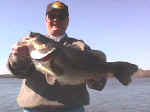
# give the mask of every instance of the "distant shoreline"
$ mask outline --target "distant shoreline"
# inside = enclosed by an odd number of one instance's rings
[[[0,78],[18,78],[14,75],[10,74],[2,74],[1,76],[0,74]]]
[[[134,75],[133,73],[133,78],[141,78],[150,77],[150,70],[145,70],[139,69]],[[17,78],[15,75],[11,74],[0,74],[0,78]],[[113,76],[113,75],[109,75],[111,79]]]

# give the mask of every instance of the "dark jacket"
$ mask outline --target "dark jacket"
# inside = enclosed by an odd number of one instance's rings
[[[60,106],[71,107],[75,107],[89,104],[89,95],[86,87],[86,83],[78,85],[71,86],[69,85],[59,85],[59,83],[57,83],[54,85],[49,85],[46,80],[43,74],[37,71],[34,67],[30,59],[28,59],[28,58],[23,61],[18,61],[20,60],[14,61],[13,59],[11,53],[8,62],[8,66],[11,72],[19,78],[23,78],[22,86],[20,92],[18,96],[17,101],[20,106],[24,108],[28,108],[48,107]],[[93,80],[91,80],[87,81],[88,88],[89,87],[93,89],[100,90],[102,90],[103,89],[106,82],[106,78],[102,79],[98,79],[97,81]],[[59,42],[66,45],[68,44],[72,44],[72,42],[79,41],[76,39],[67,37],[67,35]],[[87,45],[86,48],[86,49],[90,49]]]

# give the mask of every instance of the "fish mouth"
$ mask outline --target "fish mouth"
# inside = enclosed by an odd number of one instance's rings
[[[38,50],[34,50],[30,52],[30,54],[31,58],[35,60],[46,61],[50,59],[51,55],[56,49],[57,48],[51,48],[51,50],[47,51],[49,52],[43,53],[39,52]]]

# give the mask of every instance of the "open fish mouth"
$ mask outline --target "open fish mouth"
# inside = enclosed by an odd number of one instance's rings
[[[52,48],[52,49],[45,53],[41,53],[40,51],[36,50],[31,51],[30,54],[31,58],[36,60],[40,60],[44,61],[45,59],[48,60],[49,59],[51,54],[56,50],[56,48]]]

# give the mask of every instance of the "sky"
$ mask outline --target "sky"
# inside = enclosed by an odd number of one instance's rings
[[[70,22],[66,33],[70,36],[75,38],[84,40],[91,48],[103,51],[107,57],[107,61],[127,61],[136,64],[143,69],[150,70],[150,63],[149,59],[150,55],[150,10],[150,0],[59,0],[65,3],[69,6]],[[45,21],[45,11],[48,4],[55,0],[1,0],[0,5],[0,35],[1,33],[0,40],[0,53],[1,51],[0,60],[0,74],[8,72],[6,66],[9,54],[10,54],[12,45],[22,38],[29,35],[30,32],[38,32],[46,35],[47,31]]]

